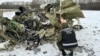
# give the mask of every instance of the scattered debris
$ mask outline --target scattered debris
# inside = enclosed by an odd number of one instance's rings
[[[96,33],[96,31],[93,31],[93,33]]]
[[[29,54],[31,53],[26,53]]]
[[[81,25],[75,25],[72,27],[74,30],[78,30],[83,29],[83,26]]]
[[[100,32],[100,30],[96,30],[99,32]]]
[[[34,54],[36,54],[42,50],[39,48],[34,48],[33,52],[34,50]]]
[[[84,49],[87,54],[88,52],[88,56],[94,56],[95,51],[94,53],[93,49],[88,49],[85,47],[82,48]]]
[[[15,56],[17,55],[12,55]]]
[[[98,28],[96,25],[94,28]]]
[[[10,40],[7,41],[2,43],[0,43],[0,50],[8,50],[10,46]]]
[[[48,51],[44,51],[43,54],[46,54],[47,52]]]

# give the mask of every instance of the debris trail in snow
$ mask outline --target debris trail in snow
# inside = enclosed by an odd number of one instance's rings
[[[90,11],[84,10],[83,12],[85,16],[85,18],[79,20],[82,20],[80,21],[82,26],[83,26],[83,29],[79,31],[76,31],[76,34],[78,41],[79,46],[83,46],[82,49],[82,53],[76,52],[74,52],[74,56],[100,56],[100,37],[99,39],[100,33],[100,16],[99,18],[100,14],[100,11]],[[57,55],[61,56],[58,50],[53,47],[53,45],[49,44],[45,44],[43,45],[42,45],[38,47],[40,49],[37,49],[37,53],[35,55],[33,50],[30,51],[24,49],[26,48],[23,46],[18,47],[20,46],[17,46],[16,49],[15,47],[13,51],[0,51],[0,56],[10,56],[8,55],[12,56],[16,55],[14,56],[59,56]],[[9,14],[8,17],[10,18]]]

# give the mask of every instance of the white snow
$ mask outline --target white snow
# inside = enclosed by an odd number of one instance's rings
[[[13,19],[12,18],[15,14],[15,12],[13,11],[9,12],[3,12],[3,17],[8,17],[9,19]]]
[[[83,19],[81,19],[81,25],[85,26],[83,27],[85,28],[79,31],[76,31],[77,39],[80,41],[78,42],[80,46],[83,46],[87,49],[94,49],[92,50],[96,53],[94,53],[95,56],[99,56],[100,54],[99,55],[100,51],[100,43],[99,45],[100,41],[100,37],[99,39],[100,33],[100,18],[99,20],[100,16],[99,18],[100,12],[100,11],[83,11],[83,12],[85,16],[85,18]],[[82,54],[82,56],[86,56],[88,55]],[[92,51],[91,50],[91,52],[92,52]],[[85,53],[86,53],[86,52],[85,51]]]
[[[83,12],[85,16],[85,18],[80,19],[81,25],[85,28],[79,31],[76,31],[76,34],[78,41],[79,46],[83,46],[82,53],[76,52],[75,50],[74,55],[75,56],[100,56],[100,37],[99,39],[100,35],[100,16],[99,18],[100,14],[100,11],[94,11],[90,10],[92,11],[88,10],[90,11],[86,10],[83,10]],[[57,55],[58,56],[59,55],[59,51],[55,48],[54,49],[53,45],[49,44],[44,44],[44,45],[37,47],[42,49],[41,50],[41,51],[36,54],[35,55],[33,50],[31,51],[27,51],[24,49],[26,48],[21,45],[21,48],[17,49],[16,48],[12,51],[0,51],[0,56],[3,56],[1,55],[6,56],[10,56],[8,55],[13,56],[13,55],[20,56],[56,56]],[[47,53],[45,54],[42,53],[44,52],[47,51]]]

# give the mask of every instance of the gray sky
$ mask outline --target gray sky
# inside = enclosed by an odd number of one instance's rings
[[[33,0],[0,0],[0,5],[3,1],[4,2],[10,1],[8,2],[15,1],[22,1],[27,2],[31,2]]]

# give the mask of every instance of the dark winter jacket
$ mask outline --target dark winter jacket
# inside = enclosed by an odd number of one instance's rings
[[[75,33],[72,29],[68,28],[64,28],[66,29],[61,30],[60,34],[61,32],[61,41],[60,39],[59,43],[63,48],[70,48],[77,47],[78,46]]]

